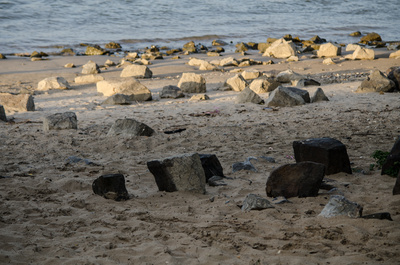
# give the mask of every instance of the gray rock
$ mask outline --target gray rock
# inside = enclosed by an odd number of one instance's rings
[[[184,97],[184,95],[182,91],[179,87],[171,85],[167,85],[169,86],[164,86],[161,92],[160,93],[160,98],[172,98],[177,99],[175,98],[180,98]]]
[[[368,78],[363,81],[356,91],[357,92],[393,92],[396,86],[394,82],[386,77],[381,71],[377,70],[376,70],[372,72],[372,73]]]
[[[103,100],[102,105],[127,105],[131,104],[131,102],[129,96],[121,94],[116,94],[109,97],[104,101]]]
[[[209,186],[224,186],[228,185],[222,180],[225,178],[218,176],[212,176],[212,177],[208,179],[207,184],[208,182]]]
[[[365,215],[360,218],[367,219],[371,219],[386,220],[393,221],[393,219],[391,217],[390,213],[386,212],[381,212],[383,213],[378,213],[366,215]]]
[[[299,95],[298,90],[290,89],[289,88],[280,86],[276,89],[270,93],[269,97],[266,101],[265,104],[270,107],[274,106],[277,107],[289,107],[299,105],[304,105],[306,102],[303,97]],[[305,93],[302,95],[304,96],[307,94]]]
[[[257,172],[257,170],[252,164],[250,161],[252,158],[247,158],[246,161],[242,162],[238,162],[233,164],[232,167],[232,172],[234,173],[238,171],[244,170],[248,170],[252,171]]]
[[[324,101],[329,101],[328,97],[327,97],[322,89],[323,88],[318,88],[315,92],[311,99],[311,103],[319,102]]]
[[[28,111],[35,111],[35,107],[34,100],[32,95],[24,94],[20,94],[16,95],[8,93],[0,93],[0,105],[4,106],[5,111],[23,111],[21,112]]]
[[[37,90],[41,91],[45,91],[53,89],[69,89],[70,87],[69,83],[62,77],[48,77],[50,78],[46,78],[40,81],[38,84]]]
[[[56,130],[73,129],[77,129],[77,118],[75,113],[71,112],[66,112],[64,113],[57,113],[43,118],[43,131]]]
[[[306,77],[300,74],[296,73],[291,70],[287,70],[279,73],[276,77],[276,81],[282,83],[290,83],[297,80],[306,79]]]
[[[154,160],[147,162],[148,168],[155,178],[156,183],[160,191],[174,192],[175,191],[190,191],[194,192],[205,193],[205,186],[206,180],[204,171],[198,154],[184,154],[179,156],[169,157],[162,160]]]
[[[246,103],[251,102],[249,103],[260,104],[264,103],[264,100],[256,93],[248,87],[247,87],[238,94],[235,100],[236,105],[237,104]]]
[[[322,85],[318,82],[312,79],[299,79],[301,80],[296,80],[292,81],[292,85],[295,86],[299,87],[314,86],[318,86]]]
[[[388,79],[392,80],[395,84],[397,90],[400,90],[400,67],[398,66],[394,67],[390,67],[390,68],[386,70],[386,72]]]
[[[349,158],[347,153],[346,146],[338,140],[331,138],[314,138],[301,141],[294,141],[293,146],[296,162],[311,161],[322,164],[326,166],[326,175],[337,174],[335,173],[344,172],[352,174]]]
[[[317,52],[317,56],[320,57],[334,57],[340,55],[341,55],[341,47],[339,47],[331,43],[325,43],[327,44],[322,44]]]
[[[239,64],[239,63],[236,59],[232,57],[227,57],[229,58],[225,58],[221,60],[220,59],[219,66],[225,67],[234,66],[238,66]]]
[[[152,136],[155,132],[154,130],[145,124],[137,121],[133,119],[129,119],[125,118],[126,119],[119,119],[115,121],[115,122],[110,129],[107,135],[108,136],[130,136],[128,137],[137,136]]]
[[[271,163],[276,163],[275,159],[272,157],[261,156],[260,158],[261,158]]]
[[[94,61],[90,60],[86,63],[86,64],[82,66],[82,74],[95,74],[100,73],[100,71],[99,67]]]
[[[127,95],[131,101],[147,101],[152,99],[152,95],[149,89],[134,78],[132,77],[126,77],[128,78],[116,79],[112,79],[101,81],[96,84],[97,91],[105,96],[111,96],[117,93]]]
[[[229,87],[233,90],[239,92],[245,89],[245,88],[248,84],[246,80],[240,75],[238,74],[226,80],[225,85]]]
[[[66,159],[66,164],[85,163],[84,164],[93,166],[97,166],[99,165],[87,159],[83,159],[75,156],[71,156]]]
[[[121,73],[120,77],[126,77],[145,78],[151,78],[153,74],[152,75],[152,71],[146,66],[144,65],[140,65],[134,64],[126,67]]]
[[[241,210],[244,211],[257,210],[261,210],[271,208],[275,208],[268,200],[262,197],[255,194],[248,194],[244,200],[243,203]]]
[[[294,197],[313,197],[317,196],[325,174],[325,167],[323,164],[306,161],[308,162],[304,162],[293,164],[287,164],[277,168],[271,172],[266,184],[266,192],[268,197],[274,197],[283,196],[287,198]]]
[[[7,119],[4,108],[1,104],[0,107],[0,120],[6,122],[7,122]]]
[[[107,175],[103,175],[93,181],[92,185],[92,189],[95,194],[102,196],[107,199],[112,199],[116,201],[126,200],[130,199],[125,185],[125,177],[121,174],[109,174]]]
[[[178,84],[178,87],[185,93],[206,93],[206,82],[203,76],[193,73],[183,73],[181,78]]]
[[[354,202],[352,202],[348,200],[343,196],[339,195],[332,195],[329,201],[325,206],[319,215],[320,216],[328,218],[338,216],[347,216],[351,218],[357,218],[362,216],[362,212],[363,208],[358,204]]]
[[[246,80],[253,80],[260,77],[263,74],[260,71],[256,70],[246,70],[248,71],[243,71],[241,74],[242,77]]]
[[[258,77],[260,78],[255,79],[250,83],[249,88],[258,94],[264,93],[271,92],[281,85],[280,84],[280,83],[275,81],[271,78],[269,78],[265,76]]]

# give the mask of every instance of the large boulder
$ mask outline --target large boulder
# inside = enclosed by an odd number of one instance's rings
[[[3,121],[7,122],[7,119],[4,108],[1,104],[0,107],[0,120]]]
[[[362,216],[363,207],[356,203],[348,200],[343,196],[341,195],[334,195],[332,196],[331,196],[329,201],[325,206],[319,215],[320,216],[328,218],[338,216],[347,216],[351,218],[357,218]]]
[[[202,193],[205,193],[205,187],[206,179],[199,155],[195,153],[196,154],[186,154],[178,156],[170,157],[160,160],[156,160],[148,161],[147,164],[148,168],[155,178],[156,183],[160,191],[174,192],[175,191],[190,191]]]
[[[346,146],[338,140],[331,138],[314,138],[301,141],[294,141],[293,146],[295,158],[297,163],[305,161],[311,161],[325,165],[326,169],[326,175],[337,174],[335,173],[344,172],[352,174],[349,158],[347,152]]]
[[[95,74],[100,73],[100,71],[99,67],[94,61],[90,60],[86,63],[86,64],[82,66],[82,74]]]
[[[0,105],[2,105],[7,112],[12,111],[35,111],[35,106],[33,96],[28,94],[18,94],[16,95],[8,93],[0,93]]]
[[[276,77],[276,81],[280,83],[290,83],[297,80],[306,79],[306,77],[300,74],[293,72],[293,71],[289,69],[284,71],[283,71],[279,73]]]
[[[127,136],[131,137],[138,136],[152,136],[155,132],[154,130],[145,124],[132,119],[124,118],[126,119],[117,119],[110,129],[107,135],[108,136]]]
[[[129,96],[131,101],[147,101],[152,99],[152,96],[150,90],[133,77],[128,77],[128,78],[104,80],[104,81],[97,82],[96,87],[97,85],[97,91],[105,96],[111,96],[118,93]]]
[[[126,200],[130,199],[125,185],[125,177],[121,174],[106,174],[108,175],[103,175],[94,180],[92,184],[92,189],[95,194],[102,196],[107,199],[112,199],[116,201]]]
[[[206,82],[204,77],[200,75],[193,73],[183,73],[181,79],[179,80],[178,87],[185,93],[206,93]]]
[[[339,47],[331,43],[325,43],[327,44],[322,44],[317,52],[317,56],[320,57],[333,57],[337,56],[341,54],[341,47]]]
[[[300,105],[303,105],[310,102],[310,98],[308,92],[305,90],[300,89],[291,87],[286,87],[280,86],[270,93],[269,97],[266,101],[265,103],[267,106],[280,107],[288,107]]]
[[[94,74],[89,74],[87,75],[86,75],[75,77],[74,82],[77,84],[93,83],[97,83],[97,82],[105,80],[104,79],[104,77],[100,75]]]
[[[278,58],[288,58],[292,56],[296,55],[296,49],[295,44],[291,41],[286,41],[284,38],[274,41],[271,46],[266,49],[263,55],[264,56],[266,56]]]
[[[50,78],[46,78],[40,81],[38,84],[37,90],[41,91],[45,91],[53,89],[69,89],[70,87],[69,83],[62,77],[48,77]]]
[[[271,172],[266,184],[266,192],[268,197],[274,197],[283,196],[287,198],[294,197],[313,197],[317,196],[325,174],[325,165],[308,161],[295,164],[287,164],[277,168]]]
[[[385,163],[382,165],[382,169],[381,174],[387,174],[395,177],[397,175],[396,173],[400,171],[400,138],[399,136],[386,159]]]
[[[237,104],[245,103],[250,102],[250,103],[259,104],[264,103],[264,100],[256,93],[248,87],[246,87],[246,88],[242,90],[238,96],[236,97],[235,102]]]
[[[386,77],[381,71],[377,70],[376,70],[372,72],[372,73],[367,79],[363,80],[361,84],[356,91],[357,92],[393,92],[396,86],[394,82]]]
[[[258,77],[260,78],[255,79],[250,83],[249,88],[258,94],[262,93],[266,93],[271,92],[281,85],[280,84],[280,83],[271,78],[269,78],[265,76]]]
[[[179,87],[171,85],[167,85],[169,86],[164,86],[161,92],[160,93],[160,98],[175,98],[173,99],[184,97],[184,95],[182,91]]]
[[[73,129],[77,130],[77,118],[75,113],[71,112],[67,112],[63,113],[58,113],[44,117],[43,120],[43,131],[56,130]]]
[[[245,89],[245,88],[248,84],[246,80],[244,79],[242,75],[237,74],[237,75],[234,76],[228,79],[227,80],[225,83],[226,86],[231,88],[233,90],[239,92]]]
[[[121,73],[120,77],[126,77],[145,78],[151,78],[152,76],[152,72],[147,66],[143,65],[140,65],[134,64],[126,67]]]

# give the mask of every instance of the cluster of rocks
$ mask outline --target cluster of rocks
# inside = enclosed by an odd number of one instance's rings
[[[381,71],[377,70],[372,71],[370,75],[366,79],[362,81],[356,92],[381,92],[379,93],[400,91],[400,67],[392,67],[387,70],[386,73],[382,73]]]

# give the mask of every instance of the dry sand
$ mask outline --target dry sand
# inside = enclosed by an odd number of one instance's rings
[[[228,72],[235,67],[227,67],[225,72],[201,71],[186,64],[190,56],[184,56],[179,60],[156,60],[149,66],[154,75],[152,79],[140,81],[153,92],[155,100],[126,106],[103,106],[99,104],[106,98],[97,94],[95,84],[77,85],[72,81],[81,71],[80,67],[90,59],[101,65],[108,59],[118,62],[119,58],[102,56],[53,57],[46,61],[31,62],[28,58],[12,58],[0,61],[0,91],[17,91],[36,88],[38,81],[51,76],[64,76],[73,87],[69,90],[38,93],[34,96],[37,112],[7,113],[8,118],[13,118],[11,122],[0,122],[0,175],[9,177],[0,179],[0,264],[400,264],[400,196],[391,195],[395,179],[385,175],[381,176],[378,170],[368,173],[369,165],[374,162],[370,155],[376,150],[389,151],[400,134],[400,93],[354,93],[362,79],[352,82],[320,85],[331,101],[269,111],[262,105],[233,103],[237,92],[215,90],[236,73]],[[276,208],[260,211],[242,212],[239,207],[246,195],[253,192],[266,198],[265,185],[269,174],[274,168],[287,163],[294,163],[292,141],[316,137],[331,137],[339,140],[345,144],[355,172],[351,175],[343,173],[327,176],[340,193],[363,206],[365,214],[389,211],[394,221],[382,220],[353,219],[346,217],[324,218],[318,216],[331,195],[322,189],[316,198],[290,198],[291,203],[277,204]],[[192,152],[217,155],[224,169],[227,186],[206,188],[206,194],[193,194],[186,192],[167,193],[158,191],[154,178],[147,168],[146,161]],[[400,60],[388,59],[388,51],[377,49],[378,59],[371,61],[341,61],[335,65],[322,65],[322,59],[302,59],[298,62],[253,66],[242,69],[255,69],[272,74],[289,69],[327,83],[323,77],[346,73],[367,73],[375,68],[383,71],[392,66],[400,66]],[[164,85],[176,85],[182,72],[199,72],[206,78],[209,101],[193,102],[188,99],[159,99],[158,93]],[[127,189],[133,198],[127,201],[115,202],[93,194],[91,186],[94,179],[105,173],[121,173],[125,175]],[[156,136],[126,138],[105,136],[115,120],[124,117],[132,118],[145,123],[157,131]],[[78,130],[43,132],[41,120],[43,116],[66,111],[76,112],[78,119]],[[251,160],[258,172],[240,171],[232,174],[232,164],[250,157],[270,156],[275,158],[277,163]],[[88,159],[99,165],[69,164],[65,161],[70,155]],[[106,78],[119,76],[122,68],[111,67],[101,73]],[[185,132],[167,135],[162,131],[185,128]],[[265,61],[270,60],[254,52],[247,57]],[[79,68],[67,69],[62,66],[71,62]],[[191,115],[217,111],[217,115]],[[195,57],[212,60],[203,54]],[[313,93],[317,87],[305,88]],[[230,54],[238,59],[240,54]]]

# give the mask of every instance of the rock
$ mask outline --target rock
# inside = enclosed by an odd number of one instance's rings
[[[184,154],[179,156],[169,157],[162,160],[154,160],[147,162],[148,168],[155,178],[156,183],[160,191],[174,192],[175,191],[190,191],[194,192],[205,193],[205,187],[206,179],[199,155],[195,153],[196,154]]]
[[[328,59],[324,59],[323,62],[324,65],[332,65],[337,64],[331,59],[333,58],[326,58]]]
[[[261,77],[254,80],[250,83],[249,88],[255,92],[257,94],[270,92],[274,90],[281,85],[280,84],[280,83],[275,81],[271,78],[269,78],[265,76],[261,76]]]
[[[225,179],[219,176],[212,176],[209,180],[208,178],[207,184],[208,182],[209,186],[224,186],[228,185],[222,180]]]
[[[89,83],[96,83],[100,81],[104,80],[104,77],[100,75],[94,74],[88,74],[90,75],[79,76],[74,79],[74,82],[78,84]]]
[[[213,40],[212,42],[212,46],[224,46],[229,44],[222,40]]]
[[[217,52],[215,52],[209,51],[211,52],[207,52],[207,56],[212,57],[217,57],[221,56],[221,54]]]
[[[208,95],[206,94],[195,94],[197,95],[193,95],[189,100],[190,101],[201,101],[208,100],[210,99]]]
[[[92,185],[92,189],[95,194],[102,196],[107,199],[112,199],[116,201],[126,200],[130,199],[125,185],[125,177],[121,174],[109,174],[107,175],[103,175],[96,179],[94,181]]]
[[[300,105],[304,105],[306,102],[303,97],[305,97],[306,99],[308,93],[307,91],[299,89],[279,86],[279,87],[270,93],[269,97],[266,101],[265,104],[270,107],[272,106],[279,107],[288,107]],[[300,94],[299,95],[300,91],[304,91],[306,92],[302,92],[303,98]],[[308,96],[308,102],[309,100],[309,94]]]
[[[110,129],[107,135],[108,136],[127,136],[131,137],[140,136],[152,136],[155,132],[154,130],[145,124],[132,119],[124,118],[126,119],[117,119]]]
[[[130,65],[125,68],[124,69],[121,73],[120,77],[126,77],[145,78],[151,78],[152,76],[152,72],[147,66],[143,65],[137,65],[133,64],[135,65]]]
[[[321,44],[326,42],[326,39],[322,38],[321,38],[317,35],[313,37],[309,40],[316,44]]]
[[[95,46],[87,46],[85,53],[85,54],[90,56],[91,55],[102,55],[106,53],[106,51],[99,46],[97,45],[93,45]]]
[[[354,60],[374,60],[375,58],[375,54],[373,49],[369,49],[363,48],[360,46],[359,45],[353,53],[352,56],[353,61]]]
[[[215,154],[199,154],[199,155],[204,172],[205,176],[206,182],[208,182],[210,178],[214,176],[225,177],[223,171],[223,169],[220,162]]]
[[[202,60],[195,58],[191,58],[189,62],[188,61],[188,65],[192,66],[196,66],[199,67],[199,70],[214,70],[216,67],[208,62],[204,60]]]
[[[82,72],[82,74],[95,74],[100,73],[99,66],[94,62],[90,60],[86,64],[81,67],[83,67]]]
[[[398,137],[384,163],[382,166],[381,175],[382,175],[386,174],[391,176],[396,177],[400,170],[400,137]]]
[[[62,49],[60,53],[63,55],[76,55],[73,49],[71,48],[65,48],[63,49]]]
[[[114,94],[106,99],[106,100],[102,102],[102,105],[127,105],[131,104],[131,102],[129,96],[121,94]]]
[[[0,105],[2,105],[7,112],[12,111],[35,111],[35,106],[33,96],[28,94],[20,94],[16,95],[8,93],[0,93]]]
[[[331,138],[314,138],[301,141],[294,141],[293,146],[295,158],[297,163],[305,161],[311,161],[325,165],[326,169],[326,175],[330,175],[335,174],[341,172],[352,174],[349,158],[347,153],[346,146],[338,140]]]
[[[285,61],[291,62],[295,62],[299,61],[299,57],[297,56],[291,56]]]
[[[311,99],[311,103],[319,102],[324,101],[329,101],[328,97],[327,97],[322,89],[323,88],[318,88],[315,92]]]
[[[234,173],[238,171],[245,170],[249,170],[255,172],[257,172],[257,170],[252,164],[250,161],[250,160],[255,158],[249,157],[243,162],[238,162],[233,164],[232,167],[232,172]]]
[[[371,219],[386,220],[393,221],[393,219],[391,217],[390,213],[386,212],[382,212],[384,213],[378,213],[367,215],[361,216],[361,218],[366,219]]]
[[[7,59],[7,58],[4,54],[0,53],[0,59]]]
[[[296,55],[296,48],[293,42],[291,41],[286,41],[284,38],[274,41],[271,46],[266,49],[263,55],[264,56],[272,56],[276,58],[288,58],[292,56]]]
[[[266,184],[266,192],[268,197],[274,197],[283,196],[287,198],[294,197],[313,197],[317,196],[323,179],[325,175],[325,166],[322,164],[308,161],[295,164],[287,164],[279,167],[271,172]]]
[[[252,80],[257,78],[261,76],[263,74],[260,71],[256,70],[249,71],[249,70],[247,71],[243,71],[241,74],[242,77],[246,80]]]
[[[238,74],[230,78],[226,81],[225,85],[229,87],[233,90],[239,92],[245,89],[245,88],[248,84],[246,80],[242,77],[243,76]]]
[[[392,80],[395,84],[397,90],[400,90],[400,67],[398,66],[394,67],[390,67],[390,68],[386,70],[386,72],[388,79]]]
[[[346,47],[346,51],[354,51],[359,47],[361,46],[357,44],[348,44]]]
[[[314,86],[318,86],[322,85],[318,82],[312,79],[299,79],[301,80],[296,80],[292,81],[292,85],[295,86],[299,87]]]
[[[185,52],[193,53],[197,53],[197,49],[195,43],[192,41],[189,42],[183,45],[183,49],[181,49]]]
[[[265,53],[266,49],[272,45],[269,43],[258,43],[257,49],[259,50],[259,53]]]
[[[242,42],[235,45],[236,48],[235,53],[239,53],[247,51],[249,48],[250,47],[246,44]]]
[[[107,59],[105,63],[104,64],[104,65],[109,67],[117,65],[116,64],[116,63],[108,59]]]
[[[296,80],[306,79],[306,77],[297,73],[296,73],[291,70],[287,70],[280,72],[276,77],[276,81],[282,83],[289,83]]]
[[[50,78],[46,78],[40,81],[38,84],[37,90],[41,91],[45,91],[53,89],[69,89],[70,87],[69,83],[62,77],[48,77]]]
[[[149,65],[153,64],[151,62],[147,60],[142,58],[143,59],[138,59],[134,61],[135,64],[142,65]]]
[[[6,122],[7,122],[7,118],[6,116],[4,107],[1,105],[0,106],[0,120]]]
[[[117,79],[113,79],[101,81],[96,84],[98,92],[103,94],[105,96],[111,96],[118,93],[123,94],[129,96],[131,101],[147,101],[152,99],[151,93],[149,89],[134,78],[130,76],[130,78]]]
[[[127,58],[135,59],[140,57],[139,56],[137,52],[131,52],[127,53],[126,59]]]
[[[108,49],[120,49],[122,48],[120,44],[115,42],[112,42],[105,44],[105,48]]]
[[[178,84],[178,87],[185,93],[206,93],[206,82],[203,76],[193,73],[183,73],[181,78]]]
[[[382,41],[381,36],[378,34],[374,32],[370,33],[360,39],[360,42],[363,43],[367,44],[368,42],[377,41]]]
[[[356,91],[357,92],[393,92],[393,91],[396,87],[394,82],[386,77],[381,71],[377,70],[376,70],[372,72],[372,73],[367,79],[363,80],[361,84]]]
[[[400,58],[400,50],[397,51],[392,53],[390,53],[389,58],[393,58],[397,59]]]
[[[225,67],[234,66],[238,66],[239,64],[239,63],[236,59],[232,57],[227,57],[229,58],[225,58],[221,60],[220,59],[219,66]]]
[[[68,63],[63,66],[66,68],[76,68],[76,66],[72,63]]]
[[[73,129],[77,129],[77,118],[75,113],[71,112],[67,112],[63,113],[58,113],[44,117],[43,120],[43,131],[56,130]]]
[[[97,164],[87,159],[80,158],[76,156],[69,156],[66,160],[66,165],[71,164],[69,165],[73,164],[80,163],[87,165],[95,166],[99,166],[99,164]]]
[[[327,44],[322,44],[317,52],[317,56],[320,57],[332,57],[337,56],[341,54],[341,47],[338,47],[331,43],[325,43]]]
[[[275,208],[267,199],[263,198],[262,197],[255,194],[248,194],[244,200],[241,209],[243,211],[257,210],[261,210],[271,208]]]
[[[393,190],[393,195],[399,195],[400,193],[400,171],[399,173],[396,180]]]
[[[264,100],[256,93],[248,87],[246,87],[246,88],[242,90],[238,96],[236,97],[235,102],[237,104],[245,103],[250,102],[256,104],[260,104],[264,103]]]
[[[171,85],[167,85],[169,86],[164,86],[161,92],[160,93],[160,98],[172,98],[177,99],[175,98],[180,98],[184,97],[184,95],[182,91],[179,87]]]
[[[356,31],[356,32],[351,33],[348,35],[355,37],[361,36],[361,32],[360,31]]]
[[[362,212],[363,208],[358,204],[354,202],[347,200],[344,196],[340,195],[332,195],[329,201],[325,206],[319,215],[320,216],[328,218],[338,216],[347,216],[351,218],[357,218],[362,216]]]

